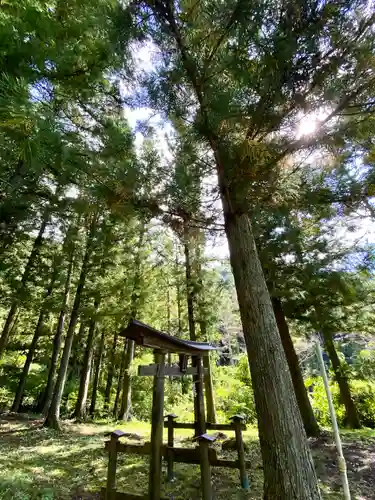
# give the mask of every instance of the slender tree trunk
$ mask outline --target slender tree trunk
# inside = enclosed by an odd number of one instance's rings
[[[182,321],[182,313],[181,294],[181,289],[180,284],[178,278],[177,281],[176,287],[177,305],[178,325],[178,335],[181,339],[183,330]]]
[[[210,358],[209,356],[203,356],[204,378],[205,392],[207,411],[207,421],[211,423],[216,423],[217,419],[216,414],[215,402],[213,386]]]
[[[168,279],[167,281],[167,333],[170,334],[171,332],[171,307],[170,288],[170,284]],[[168,352],[168,356],[167,359],[168,365],[172,365],[172,354]],[[172,376],[169,376],[169,381],[171,384],[173,379]]]
[[[336,350],[331,332],[323,329],[324,344],[330,358],[337,383],[338,383],[340,394],[340,398],[345,407],[346,414],[345,415],[345,425],[350,428],[357,429],[361,427],[361,425],[355,404],[352,398],[349,383],[344,371]]]
[[[335,347],[331,330],[326,326],[326,322],[324,318],[324,314],[318,301],[314,306],[317,322],[317,326],[322,331],[325,348],[331,361],[336,380],[338,384],[340,393],[340,398],[345,407],[346,414],[345,417],[345,425],[351,428],[360,428],[361,426],[359,418],[355,404],[352,398],[348,379],[339,358]]]
[[[0,338],[0,360],[4,353],[6,346],[7,345],[12,324],[17,314],[21,298],[21,295],[25,288],[26,283],[29,281],[30,275],[38,257],[43,243],[43,236],[49,220],[50,211],[46,210],[44,214],[38,234],[34,242],[32,250],[30,254],[23,273],[20,284],[18,286],[15,298],[14,298],[7,316]]]
[[[108,368],[107,381],[105,390],[104,401],[104,411],[108,411],[111,399],[111,394],[113,379],[115,372],[116,349],[117,345],[118,337],[118,333],[119,332],[115,331],[112,345],[111,352],[109,358]]]
[[[278,328],[286,357],[289,367],[296,397],[306,433],[309,437],[318,436],[320,431],[314,415],[304,382],[299,362],[289,330],[280,299],[273,297],[272,299],[272,303]]]
[[[43,330],[47,306],[46,300],[51,296],[54,288],[58,273],[58,263],[56,257],[54,260],[54,266],[51,278],[45,294],[45,298],[39,316],[33,337],[28,352],[22,372],[11,409],[12,412],[18,412],[23,398],[26,380],[28,375],[31,363],[35,353],[38,342]]]
[[[184,221],[184,243],[185,265],[186,288],[186,292],[188,315],[188,320],[190,340],[195,341],[197,340],[196,333],[194,302],[195,295],[194,288],[194,284],[192,278],[191,260],[190,251],[189,229],[186,221]],[[195,436],[200,435],[204,430],[205,413],[203,396],[202,400],[196,388],[200,382],[200,376],[196,374],[193,378],[193,385],[194,389],[193,393],[194,403],[195,427]],[[196,357],[192,357],[192,364],[197,367],[199,373],[199,366],[202,362],[200,358]]]
[[[94,309],[94,317],[91,318],[86,346],[80,380],[78,395],[74,413],[74,416],[79,420],[84,420],[86,417],[86,408],[88,391],[90,379],[93,352],[94,348],[94,343],[96,323],[96,315],[99,307],[100,299],[95,300]]]
[[[134,341],[129,339],[128,338],[126,352],[124,361],[123,382],[122,396],[120,410],[118,415],[118,419],[126,421],[130,420],[131,398],[131,378],[129,373],[129,369],[134,356]]]
[[[176,244],[176,256],[175,260],[176,280],[176,294],[177,308],[178,330],[178,336],[181,337],[183,329],[182,324],[182,315],[181,294],[181,289],[179,275],[179,267],[178,252],[178,248]]]
[[[195,269],[197,285],[197,296],[195,297],[195,301],[198,305],[199,321],[201,338],[199,339],[202,341],[208,342],[207,325],[206,317],[207,318],[205,299],[204,301],[204,292],[202,274],[201,250],[200,241],[197,239],[196,246]],[[204,377],[205,395],[207,411],[207,421],[211,423],[216,423],[216,413],[214,392],[210,359],[210,355],[203,356]]]
[[[105,333],[104,327],[103,329],[98,351],[96,358],[94,378],[93,382],[91,400],[89,411],[90,416],[94,417],[95,413],[96,406],[97,394],[98,389],[100,380],[100,372],[103,354],[104,349]]]
[[[204,377],[205,394],[207,410],[207,421],[211,423],[216,423],[216,410],[215,405],[214,390],[213,386],[211,366],[210,359],[209,355],[203,357]],[[200,329],[202,337],[202,340],[207,341],[207,337],[206,324],[204,320],[200,321]]]
[[[124,341],[124,346],[122,354],[120,367],[118,381],[115,400],[113,408],[113,417],[117,419],[118,413],[118,407],[120,400],[120,396],[122,391],[124,372],[126,354],[128,341],[126,338]]]
[[[74,336],[71,349],[71,355],[69,361],[67,373],[67,382],[70,382],[74,379],[78,379],[81,375],[83,362],[82,355],[83,346],[85,335],[85,331],[88,324],[88,320],[82,316],[76,322],[80,321],[78,332]]]
[[[131,398],[131,379],[129,370],[134,357],[134,341],[128,338],[126,352],[124,359],[123,381],[121,405],[118,417],[121,420],[130,420]],[[138,311],[140,293],[141,271],[141,254],[145,233],[145,226],[142,221],[139,235],[138,248],[137,252],[135,256],[134,267],[135,271],[134,276],[134,284],[131,301],[131,309],[130,314],[131,318],[136,318]]]
[[[69,299],[71,282],[74,260],[75,246],[72,244],[69,254],[68,266],[63,298],[53,342],[52,354],[48,374],[46,386],[44,390],[43,395],[37,408],[45,415],[47,415],[49,409],[53,394],[54,383],[57,366],[58,357],[60,352],[65,320]]]
[[[44,425],[48,427],[59,429],[60,425],[59,419],[60,415],[60,406],[65,384],[69,361],[74,335],[75,328],[78,320],[80,304],[88,270],[88,266],[91,255],[93,239],[95,232],[97,219],[97,215],[95,213],[92,218],[84,256],[79,280],[73,305],[68,329],[66,337],[58,374],[51,403]]]
[[[189,240],[189,230],[186,222],[184,222],[184,243],[185,265],[186,289],[186,293],[188,316],[188,322],[189,328],[190,340],[196,341],[196,333],[194,313],[194,284],[192,278],[191,262]]]

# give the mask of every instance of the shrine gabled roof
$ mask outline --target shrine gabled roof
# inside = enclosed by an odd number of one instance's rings
[[[121,331],[119,335],[135,341],[139,345],[157,350],[173,353],[201,356],[208,355],[209,351],[217,349],[208,343],[207,343],[184,340],[155,329],[148,325],[136,320],[131,320],[126,328]]]

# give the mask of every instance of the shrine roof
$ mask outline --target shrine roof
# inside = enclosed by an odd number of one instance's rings
[[[201,356],[208,355],[209,351],[217,349],[208,343],[185,340],[176,337],[155,329],[137,320],[131,320],[126,328],[121,331],[119,335],[135,341],[139,345],[157,350],[173,353]]]

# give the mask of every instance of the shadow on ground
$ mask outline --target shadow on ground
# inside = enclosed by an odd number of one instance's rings
[[[0,414],[0,500],[89,500],[98,499],[100,488],[105,485],[107,458],[104,448],[105,434],[110,429],[119,428],[114,424],[99,425],[66,423],[62,432],[43,428],[41,419]],[[363,500],[375,499],[375,433],[371,431],[343,432],[343,445],[348,467],[348,475],[353,497]],[[215,500],[262,499],[262,472],[259,468],[261,463],[258,441],[253,437],[248,442],[248,459],[253,465],[249,471],[250,491],[246,494],[240,488],[237,470],[213,468],[212,475]],[[330,434],[325,435],[310,442],[324,498],[331,500],[342,499],[340,477],[336,464],[336,453]],[[134,494],[146,493],[148,482],[148,462],[143,457],[120,455],[118,467],[118,490]],[[200,472],[198,466],[175,464],[176,480],[163,486],[167,497],[185,500],[200,499]],[[149,429],[141,423],[137,432],[148,439]],[[186,441],[186,436],[176,436],[179,446],[193,446]],[[224,452],[224,457],[235,459],[235,454]],[[121,425],[122,429],[129,429],[128,425]],[[133,432],[136,424],[130,424]],[[223,454],[218,443],[218,452]]]

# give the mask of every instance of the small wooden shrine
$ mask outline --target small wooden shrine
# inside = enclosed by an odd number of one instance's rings
[[[212,500],[211,473],[211,466],[218,466],[236,468],[240,469],[241,485],[247,490],[248,484],[242,437],[242,431],[245,427],[240,417],[234,417],[231,424],[214,424],[205,422],[205,416],[203,386],[203,370],[202,357],[208,355],[214,348],[211,344],[184,340],[166,334],[136,320],[131,320],[127,328],[119,332],[121,336],[133,341],[137,344],[154,350],[155,363],[147,366],[139,366],[138,376],[154,376],[151,434],[151,442],[143,445],[121,444],[118,439],[126,435],[120,431],[116,431],[111,434],[111,440],[105,444],[109,454],[107,485],[106,489],[102,491],[105,500],[121,499],[126,500],[137,499],[161,500],[162,458],[166,458],[168,466],[168,480],[173,479],[173,462],[196,463],[200,464],[201,470],[201,477],[202,499],[207,500]],[[194,408],[195,420],[193,424],[175,423],[176,415],[168,415],[168,420],[164,423],[163,407],[164,403],[164,385],[166,376],[183,376],[192,374],[193,380]],[[150,455],[150,462],[148,495],[138,495],[116,492],[116,478],[117,456],[118,452],[124,452],[145,455]],[[208,447],[216,439],[206,434],[207,429],[220,430],[235,430],[238,455],[238,461],[220,460],[217,456],[216,451]],[[174,430],[178,428],[192,428],[195,432],[195,438],[200,445],[194,449],[174,447]],[[179,362],[175,365],[165,365],[165,356],[170,353],[179,354]],[[168,446],[163,445],[163,427],[168,427]],[[187,363],[191,356],[191,366]]]

